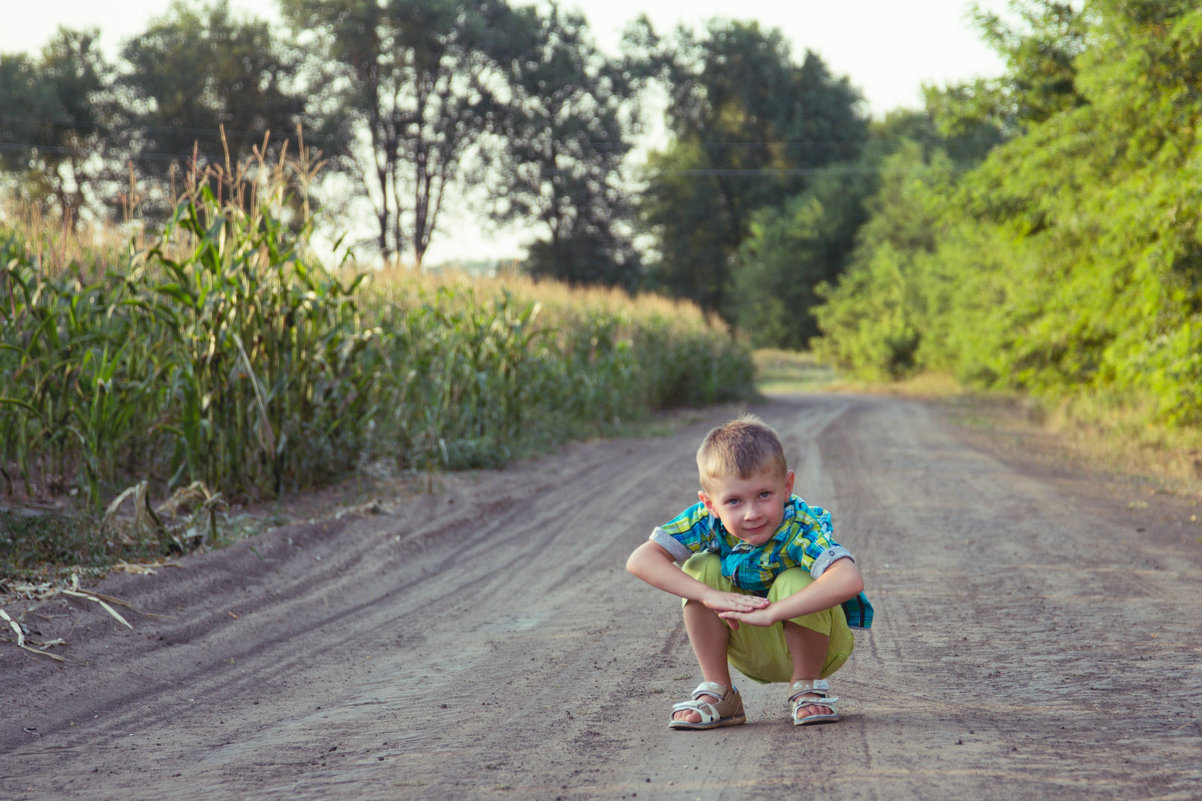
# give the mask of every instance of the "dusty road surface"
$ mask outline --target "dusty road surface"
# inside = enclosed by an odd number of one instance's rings
[[[936,408],[905,400],[817,395],[770,401],[754,409],[781,432],[803,496],[834,510],[837,537],[858,556],[878,619],[833,683],[846,715],[840,724],[796,729],[789,724],[784,687],[744,684],[748,725],[694,734],[667,730],[669,704],[685,697],[698,681],[675,601],[624,572],[627,553],[695,497],[694,448],[707,429],[731,416],[731,408],[695,412],[665,437],[579,444],[501,473],[449,478],[434,495],[381,498],[382,513],[286,527],[150,576],[112,576],[96,588],[170,620],[127,612],[134,629],[124,629],[93,604],[9,605],[42,640],[65,638],[66,666],[0,642],[0,799],[640,799],[1052,799],[1202,799],[1202,534],[1189,501],[1068,469],[958,427]]]

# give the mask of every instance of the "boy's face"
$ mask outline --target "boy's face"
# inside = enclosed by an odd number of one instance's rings
[[[710,480],[708,488],[699,491],[699,497],[711,514],[716,514],[731,534],[752,545],[761,545],[772,537],[782,522],[785,504],[791,495],[794,481],[794,472],[790,470],[782,476],[771,470],[764,470],[747,479],[731,476]]]

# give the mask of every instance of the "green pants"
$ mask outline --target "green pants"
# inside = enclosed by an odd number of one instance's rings
[[[743,624],[730,633],[727,654],[730,664],[750,679],[759,683],[788,682],[792,677],[793,665],[784,636],[782,622],[766,627]],[[854,639],[841,606],[835,607],[791,619],[796,624],[829,637],[829,643],[820,678],[830,676],[848,660],[854,648]],[[685,573],[713,588],[723,591],[752,594],[740,589],[721,573],[721,560],[716,553],[693,554],[682,566]],[[807,571],[801,568],[791,568],[778,575],[768,592],[768,599],[774,602],[789,597],[814,581]]]

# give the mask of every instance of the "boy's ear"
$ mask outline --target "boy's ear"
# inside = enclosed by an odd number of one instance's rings
[[[712,501],[704,490],[698,490],[698,496],[699,498],[709,512],[714,513],[714,506]]]
[[[793,470],[789,470],[786,475],[785,490],[785,494],[787,497],[792,495],[795,479],[795,473]]]

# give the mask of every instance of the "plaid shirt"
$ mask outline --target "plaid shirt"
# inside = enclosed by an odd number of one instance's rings
[[[854,558],[850,552],[832,539],[831,514],[823,508],[810,505],[794,494],[786,503],[782,523],[771,539],[759,546],[750,545],[728,532],[717,515],[711,515],[702,502],[690,507],[671,521],[654,529],[650,539],[666,549],[677,562],[682,563],[695,553],[717,553],[721,558],[722,574],[743,590],[764,597],[776,576],[792,567],[806,568],[815,580],[835,561],[842,558]],[[842,604],[849,626],[866,629],[871,627],[874,610],[863,592]]]

